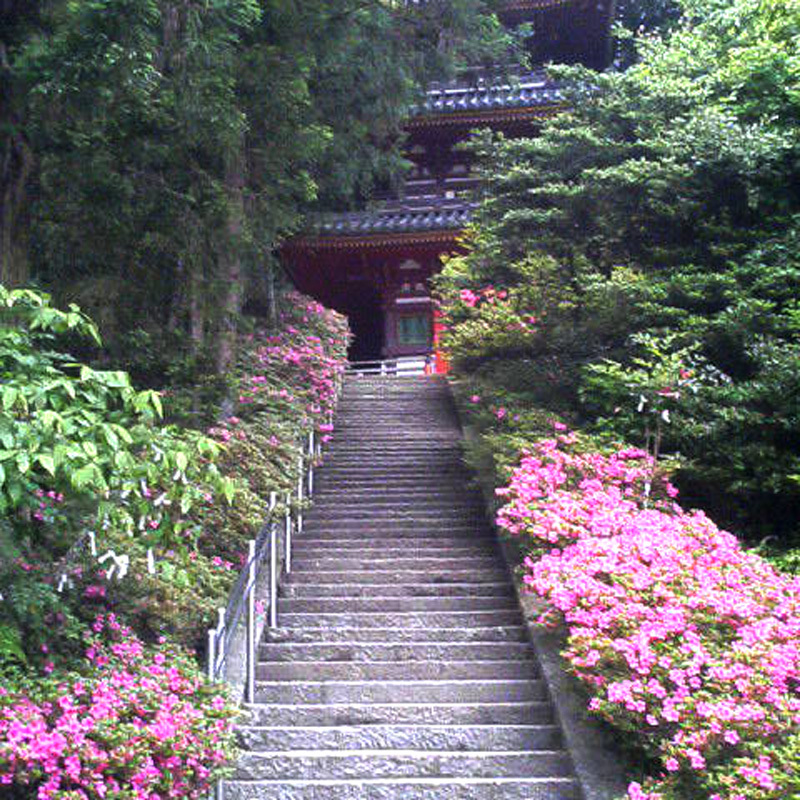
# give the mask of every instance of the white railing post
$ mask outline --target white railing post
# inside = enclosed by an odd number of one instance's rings
[[[209,681],[214,682],[216,677],[215,673],[216,657],[216,635],[214,627],[208,630],[208,642],[207,665],[207,677]]]
[[[269,514],[270,564],[270,628],[277,628],[277,578],[278,572],[277,565],[277,526],[272,517],[277,500],[277,496],[275,492],[270,492]]]
[[[304,493],[304,460],[302,454],[298,461],[297,498],[298,503],[296,519],[296,532],[298,535],[302,534],[303,524],[303,514],[302,505]]]
[[[219,669],[225,662],[227,656],[226,635],[226,609],[221,607],[218,610],[218,618],[217,635],[218,639],[217,650],[217,666],[214,672],[219,673]]]
[[[285,570],[287,574],[291,573],[292,551],[292,530],[291,507],[292,494],[289,491],[286,495],[286,501],[284,519],[285,545]]]
[[[307,493],[309,498],[312,496],[314,487],[314,467],[315,445],[315,437],[313,429],[309,432],[308,441],[308,474],[307,478],[308,486],[308,491]]]
[[[253,703],[255,694],[256,629],[255,608],[255,591],[257,567],[256,560],[256,543],[251,539],[248,543],[248,575],[246,592],[247,608],[246,674],[247,680],[245,697],[247,703]]]

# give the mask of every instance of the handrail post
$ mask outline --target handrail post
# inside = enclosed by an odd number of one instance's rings
[[[247,604],[247,646],[246,660],[247,680],[245,698],[247,703],[253,703],[255,695],[255,659],[256,645],[255,641],[256,635],[255,602],[256,570],[256,543],[251,539],[248,543],[248,559]]]
[[[303,512],[302,508],[304,484],[304,462],[302,454],[299,458],[297,486],[297,499],[298,503],[296,519],[296,532],[298,535],[302,534],[303,526]]]
[[[291,507],[292,494],[289,491],[286,495],[284,521],[285,545],[285,570],[287,574],[291,573],[292,553],[292,530]]]
[[[275,492],[270,492],[269,515],[270,562],[270,628],[277,628],[277,578],[278,572],[277,565],[277,526],[272,517],[277,500],[277,496]]]
[[[215,681],[216,649],[216,634],[214,628],[209,628],[208,633],[207,671],[207,677],[210,682]]]
[[[214,678],[215,681],[219,672],[219,666],[225,663],[227,656],[227,652],[225,639],[226,625],[226,608],[218,608],[218,622],[216,630],[217,642],[215,649],[216,661],[214,665]]]
[[[309,498],[313,495],[314,481],[314,468],[315,446],[315,438],[314,431],[313,429],[309,432],[308,441],[308,455],[309,459],[307,480],[308,482],[308,496]]]

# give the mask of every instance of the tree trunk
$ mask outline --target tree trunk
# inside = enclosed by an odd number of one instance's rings
[[[34,164],[33,155],[27,143],[21,134],[12,134],[5,142],[0,179],[2,190],[2,203],[0,203],[0,281],[7,286],[18,286],[26,283],[29,277],[28,261],[27,186]]]
[[[228,206],[228,214],[221,246],[218,252],[218,279],[222,288],[221,306],[220,333],[216,358],[216,369],[220,375],[229,369],[234,360],[237,324],[241,310],[244,292],[243,284],[244,278],[242,260],[242,240],[244,232],[244,188],[245,184],[244,151],[243,136],[238,151],[231,154],[226,168],[225,183]]]
[[[199,352],[204,343],[205,327],[205,308],[203,288],[203,278],[200,265],[196,265],[191,271],[190,280],[190,334],[192,345],[192,350],[195,354]]]
[[[278,318],[275,285],[275,265],[270,262],[267,266],[267,299],[268,321],[270,328],[274,330],[277,328]]]

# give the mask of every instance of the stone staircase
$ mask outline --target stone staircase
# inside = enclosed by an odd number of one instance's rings
[[[278,631],[267,631],[259,652],[257,695],[248,724],[240,729],[244,752],[234,778],[226,783],[226,797],[300,800],[578,800],[582,797],[523,623],[511,582],[476,490],[460,458],[460,434],[446,383],[436,378],[351,378],[346,383],[337,419],[336,435],[317,478],[314,506],[296,543],[292,575],[282,586]]]

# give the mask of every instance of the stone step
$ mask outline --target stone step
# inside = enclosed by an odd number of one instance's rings
[[[564,751],[480,751],[465,753],[449,751],[377,750],[355,750],[351,751],[329,750],[296,750],[292,751],[261,751],[244,753],[239,760],[233,780],[247,780],[307,778],[365,778],[434,777],[547,777],[568,775],[571,768],[569,757]]]
[[[398,477],[417,478],[443,477],[452,479],[468,477],[468,472],[461,463],[454,463],[452,459],[446,459],[440,462],[426,459],[359,459],[348,463],[328,461],[319,470],[319,477],[327,479],[334,476],[352,479],[369,477],[385,479],[388,484]]]
[[[354,538],[365,536],[379,542],[396,538],[429,538],[437,533],[448,539],[460,539],[467,542],[486,541],[487,537],[485,522],[481,523],[475,520],[466,520],[452,521],[444,525],[434,520],[417,521],[399,520],[388,520],[381,521],[369,519],[355,521],[339,520],[333,522],[312,518],[305,520],[304,533],[314,538]]]
[[[306,580],[315,581],[320,584],[337,583],[359,583],[372,584],[405,583],[420,583],[426,581],[445,583],[477,583],[496,582],[508,576],[501,568],[495,570],[483,569],[478,572],[469,569],[431,570],[358,570],[338,571],[306,570],[293,568],[294,579],[298,581]]]
[[[519,609],[505,611],[411,612],[375,613],[366,612],[320,613],[283,613],[278,621],[282,628],[306,628],[311,630],[319,628],[371,628],[392,627],[409,628],[458,627],[474,627],[478,628],[520,625],[522,619]]]
[[[423,554],[406,554],[401,557],[389,557],[321,556],[316,557],[300,554],[293,561],[293,571],[304,571],[313,570],[319,572],[334,571],[338,572],[361,571],[372,569],[380,571],[411,570],[471,570],[477,572],[485,570],[492,572],[501,567],[499,557],[492,555],[431,556]]]
[[[456,525],[448,525],[445,530],[435,525],[410,525],[406,523],[397,523],[389,525],[379,525],[371,522],[351,523],[338,523],[334,525],[326,525],[324,521],[311,519],[305,522],[303,533],[294,540],[299,544],[307,538],[316,540],[341,541],[351,542],[357,539],[368,542],[375,546],[402,546],[414,540],[428,540],[440,532],[443,541],[471,544],[489,541],[486,530],[478,528],[474,523],[460,523]]]
[[[409,441],[407,437],[400,440],[378,439],[371,437],[367,443],[350,442],[347,436],[338,439],[324,451],[326,464],[341,459],[359,460],[376,458],[382,460],[394,458],[408,458],[413,457],[427,460],[446,461],[453,461],[461,458],[464,449],[456,441],[449,445],[440,442],[420,441]]]
[[[515,680],[536,678],[540,675],[534,661],[522,660],[478,661],[414,661],[363,663],[348,661],[302,662],[260,662],[256,671],[258,680],[268,681],[351,680],[380,680],[393,681],[406,679],[411,680],[470,680],[485,679],[489,680],[510,679]]]
[[[445,487],[438,485],[421,486],[415,483],[404,486],[394,486],[391,490],[384,486],[377,485],[365,488],[335,488],[317,480],[315,475],[316,490],[313,497],[316,508],[329,508],[334,507],[379,508],[385,506],[419,506],[440,507],[467,502],[471,506],[477,505],[481,499],[475,490],[456,485]]]
[[[451,454],[435,455],[407,453],[385,453],[381,455],[331,455],[325,459],[324,464],[320,469],[320,473],[341,472],[352,469],[356,471],[364,469],[366,465],[372,465],[376,471],[381,471],[389,476],[401,471],[428,471],[441,469],[445,472],[463,471],[463,467]]]
[[[490,642],[528,642],[527,629],[521,625],[478,627],[376,628],[363,627],[357,628],[294,628],[282,627],[264,630],[264,642],[294,641],[299,642],[434,642],[463,641]]]
[[[280,596],[290,598],[354,598],[379,597],[390,598],[435,597],[514,597],[511,585],[495,582],[464,584],[391,584],[387,585],[367,584],[334,584],[298,583],[291,577],[280,586]]]
[[[305,532],[300,536],[294,538],[294,558],[309,557],[313,558],[337,555],[371,558],[376,557],[409,557],[420,554],[432,557],[489,555],[496,556],[499,552],[495,541],[488,536],[472,541],[429,537],[399,544],[387,544],[381,541],[375,543],[356,538],[349,540],[343,537],[334,542],[322,539],[312,538]]]
[[[335,704],[274,704],[248,706],[250,725],[331,725],[414,724],[466,725],[521,724],[550,724],[554,721],[550,702],[534,701],[515,702],[493,703],[470,702],[466,703],[405,703],[385,704],[363,703]]]
[[[355,482],[365,487],[388,488],[397,491],[401,491],[407,488],[419,491],[423,489],[433,489],[437,491],[475,488],[474,476],[469,473],[465,467],[450,470],[439,475],[435,483],[420,483],[417,476],[398,473],[385,469],[379,477],[367,468],[348,471],[339,471],[339,475],[333,476],[333,470],[330,464],[326,462],[315,471],[315,481],[321,485],[329,486],[332,491],[343,490]],[[369,461],[365,460],[364,465],[368,465]]]
[[[547,696],[542,681],[535,679],[516,679],[492,678],[451,680],[413,679],[400,680],[387,678],[371,680],[331,680],[317,681],[259,680],[256,687],[256,702],[264,704],[277,703],[398,703],[502,702],[532,700],[545,700]]]
[[[289,641],[278,643],[261,642],[258,653],[259,662],[278,661],[288,662],[313,661],[389,662],[430,660],[449,661],[476,661],[521,660],[533,658],[532,646],[525,642],[503,642],[497,643],[473,642],[417,643],[376,642],[372,643],[320,642],[314,643]]]
[[[339,506],[326,511],[313,507],[308,519],[321,518],[326,526],[339,523],[400,523],[404,522],[434,524],[444,527],[453,522],[485,523],[485,515],[479,507],[443,505],[440,509],[425,506],[400,508],[390,506],[375,509]]]
[[[421,511],[428,513],[438,513],[456,510],[482,514],[484,509],[479,503],[479,498],[436,497],[432,496],[422,499],[396,498],[388,500],[380,495],[360,500],[347,495],[339,497],[318,494],[314,496],[314,509],[317,514],[327,516],[341,514],[353,516],[366,516],[390,512],[394,515],[415,515]]]
[[[518,609],[516,599],[512,597],[483,597],[467,596],[441,597],[437,596],[419,597],[372,597],[280,598],[278,604],[278,617],[285,613],[313,613],[370,612],[383,613],[421,611],[501,611]]]
[[[480,778],[463,777],[455,778],[392,778],[382,779],[332,780],[225,781],[227,800],[580,800],[582,795],[576,781],[570,777]]]
[[[418,750],[553,750],[561,748],[562,738],[557,727],[552,725],[431,725],[399,724],[395,725],[334,726],[246,726],[239,729],[240,744],[244,749],[253,751],[262,749],[276,751],[299,749],[371,749],[398,748]]]

